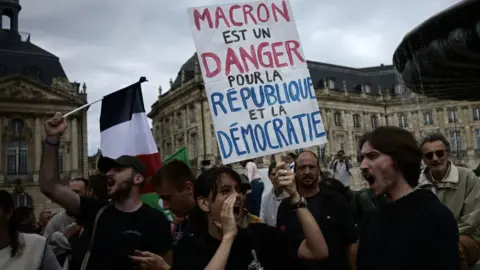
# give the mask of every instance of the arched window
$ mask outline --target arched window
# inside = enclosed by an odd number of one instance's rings
[[[405,114],[402,114],[398,115],[398,117],[399,127],[403,128],[407,128],[409,127],[408,120],[407,116]]]
[[[376,115],[372,115],[374,116],[371,116],[371,123],[372,129],[374,129],[378,127],[378,117]]]
[[[11,28],[12,14],[11,10],[6,10],[2,12],[4,13],[0,13],[1,18],[2,26],[1,28],[5,30],[10,30]]]
[[[176,128],[178,129],[182,129],[183,127],[183,116],[181,111],[179,112],[177,112],[176,119]]]
[[[354,128],[360,128],[361,126],[360,119],[360,115],[356,114],[354,114],[353,117],[353,124]]]
[[[364,84],[364,89],[365,93],[370,94],[371,92],[371,85],[369,83],[365,83],[367,84]]]
[[[335,89],[335,79],[333,78],[329,78],[327,81],[328,85],[328,89]]]
[[[170,135],[170,122],[168,118],[166,119],[165,120],[163,127],[164,136],[167,137]]]
[[[433,121],[432,113],[430,112],[425,112],[423,116],[424,118],[424,125],[433,125],[434,122]]]
[[[196,123],[196,109],[194,104],[193,104],[189,106],[189,117],[190,123]]]
[[[7,145],[6,154],[6,171],[7,175],[28,175],[28,144],[24,141],[12,141]]]
[[[168,141],[165,145],[165,154],[168,155],[172,154],[172,144],[169,142]]]
[[[341,127],[342,125],[342,121],[341,114],[339,112],[335,112],[333,118],[334,116],[334,125],[337,127]]]
[[[176,145],[176,149],[180,148],[184,146],[184,136],[182,135],[177,137]]]
[[[192,133],[191,135],[190,133],[190,144],[192,156],[191,158],[197,158],[198,156],[198,138],[196,133]]]
[[[24,121],[20,119],[12,119],[10,122],[10,129],[13,134],[18,135],[22,133],[24,129]]]

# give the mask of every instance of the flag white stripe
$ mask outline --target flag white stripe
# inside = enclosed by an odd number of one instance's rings
[[[101,132],[101,136],[100,149],[104,157],[117,158],[122,155],[133,155],[131,156],[154,154],[158,153],[158,150],[151,133],[146,114],[143,112],[141,113],[134,113],[130,121],[124,122],[109,128]]]

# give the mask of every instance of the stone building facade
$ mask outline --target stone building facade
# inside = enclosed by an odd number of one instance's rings
[[[87,103],[86,85],[69,81],[57,57],[32,43],[29,35],[18,32],[18,21],[21,7],[17,1],[0,0],[0,15],[10,18],[10,25],[2,25],[0,32],[0,188],[11,190],[19,179],[27,192],[33,199],[35,210],[37,214],[46,208],[56,207],[39,192],[38,181],[39,168],[42,152],[42,141],[44,137],[44,122],[53,116],[55,112],[66,113]],[[62,179],[66,181],[74,177],[88,176],[87,148],[87,112],[85,110],[67,118],[69,128],[62,138],[59,154],[59,167]]]
[[[383,65],[360,69],[310,61],[308,64],[329,142],[325,145],[311,148],[322,158],[323,165],[327,166],[337,151],[344,150],[356,165],[357,143],[362,134],[382,125],[395,125],[409,130],[419,139],[431,132],[441,132],[450,140],[452,147],[452,159],[457,163],[461,163],[473,168],[477,166],[480,153],[480,102],[459,102],[435,100],[411,93],[399,84],[392,66]],[[164,156],[172,154],[176,149],[185,146],[189,149],[192,165],[196,166],[221,163],[211,116],[199,66],[197,56],[193,55],[181,68],[176,79],[170,81],[169,91],[163,92],[160,86],[158,99],[152,106],[149,116],[152,120],[152,132],[160,152]],[[272,157],[265,157],[258,162],[268,164]]]

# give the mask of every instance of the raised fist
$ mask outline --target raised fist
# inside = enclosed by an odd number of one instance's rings
[[[52,138],[59,138],[67,128],[67,123],[65,119],[62,115],[62,114],[57,112],[54,116],[54,117],[50,119],[45,122],[45,128],[46,136]]]

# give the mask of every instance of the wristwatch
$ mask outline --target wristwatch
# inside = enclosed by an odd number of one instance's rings
[[[307,207],[307,203],[305,199],[306,198],[301,197],[299,201],[295,203],[290,206],[290,211],[294,211],[300,208],[305,208]]]
[[[59,144],[58,140],[57,142],[53,142],[46,137],[44,140],[44,143],[51,146],[58,146]]]

